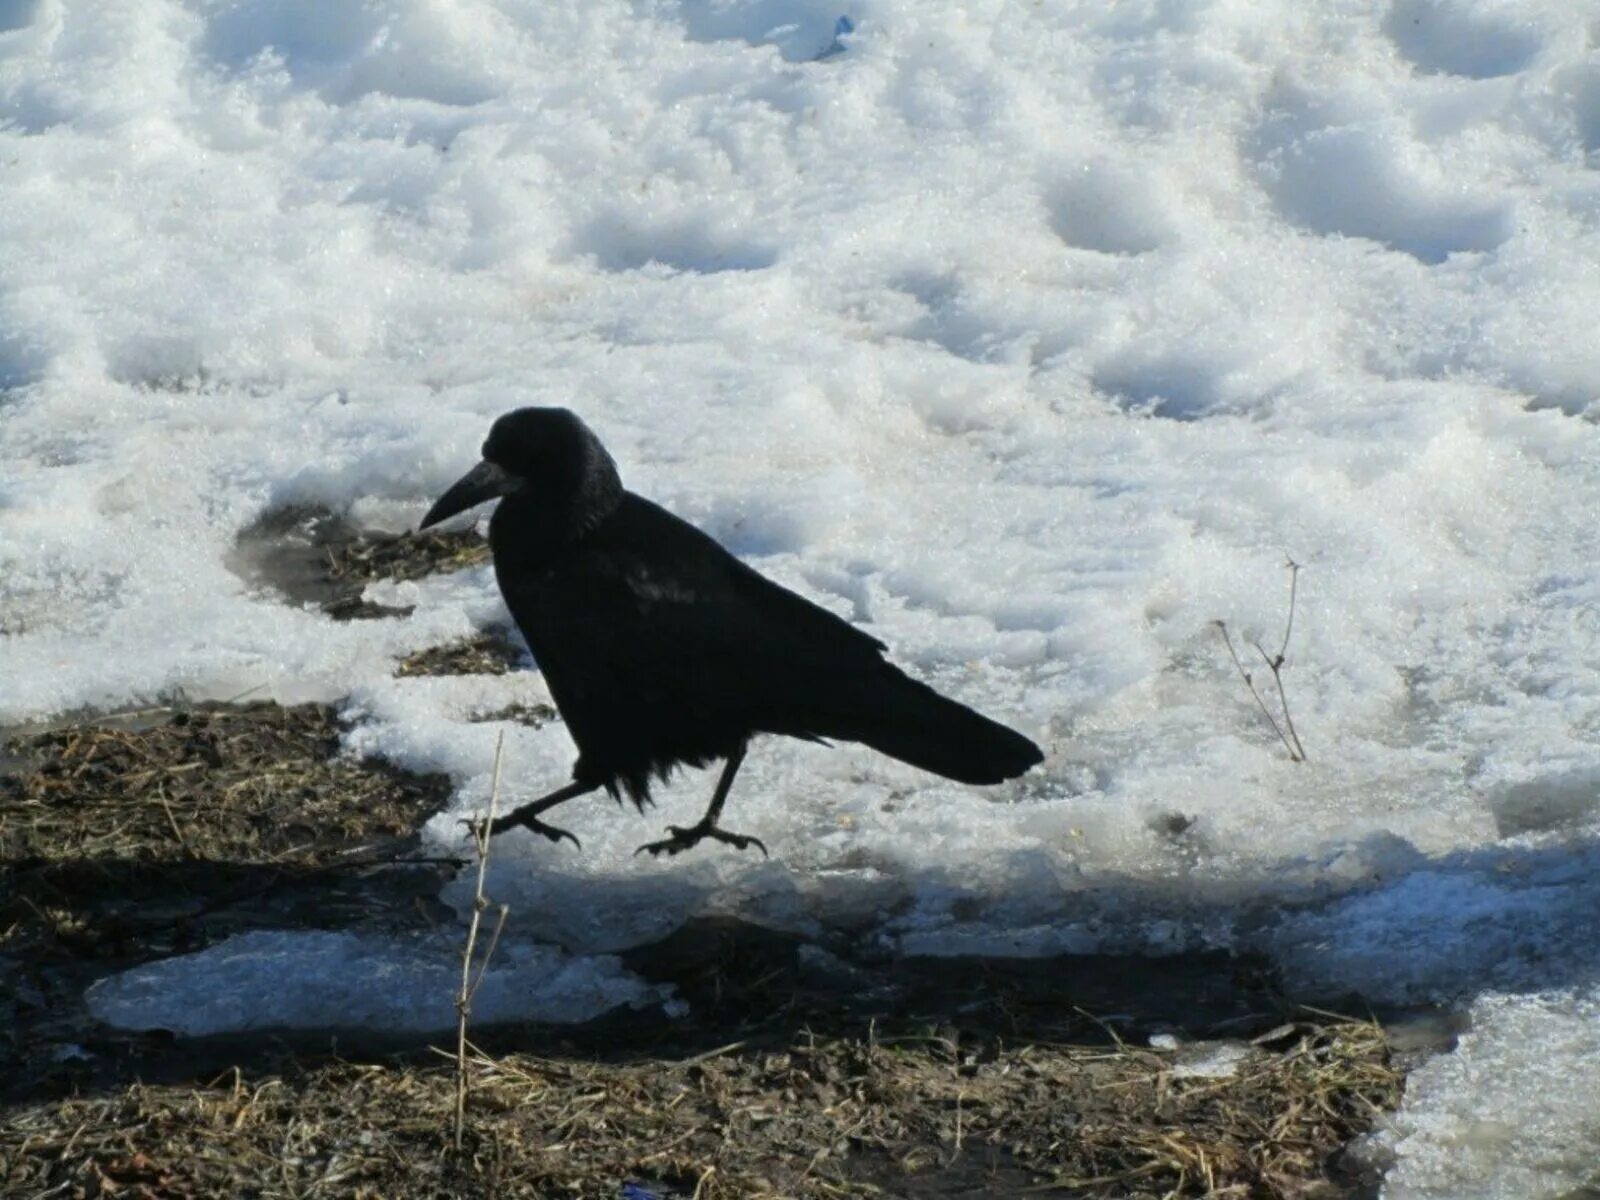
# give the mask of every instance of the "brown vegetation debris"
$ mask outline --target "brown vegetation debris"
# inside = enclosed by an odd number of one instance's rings
[[[506,629],[494,628],[467,639],[417,652],[404,659],[395,670],[398,676],[502,675],[520,667],[526,659],[521,643]]]
[[[1378,1027],[1357,1021],[1305,1026],[1283,1049],[1253,1048],[1232,1077],[1176,1078],[1163,1054],[1129,1047],[998,1045],[970,1060],[937,1037],[896,1041],[802,1036],[786,1047],[729,1046],[677,1061],[591,1062],[517,1054],[475,1057],[466,1152],[452,1154],[453,1070],[447,1055],[420,1062],[302,1064],[296,1071],[249,1079],[237,1071],[203,1086],[135,1086],[117,1095],[16,1108],[0,1129],[0,1182],[20,1196],[76,1187],[82,1195],[114,1194],[103,1181],[157,1198],[221,1195],[613,1197],[632,1179],[659,1196],[716,1200],[757,1197],[1056,1195],[1096,1198],[1222,1196],[1306,1199],[1354,1195],[1332,1164],[1337,1150],[1397,1102],[1401,1080]]]
[[[334,710],[326,705],[255,704],[152,711],[145,724],[117,721],[67,726],[7,743],[4,755],[19,765],[0,777],[0,861],[101,858],[229,861],[258,863],[317,862],[363,838],[404,835],[442,806],[450,791],[445,776],[415,776],[376,759],[360,760],[340,754],[340,730]]]
[[[365,583],[383,579],[400,581],[459,570],[488,561],[490,547],[474,526],[460,530],[430,530],[425,532],[385,535],[363,532],[327,546],[330,579]]]

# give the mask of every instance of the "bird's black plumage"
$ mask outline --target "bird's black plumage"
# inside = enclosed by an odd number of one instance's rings
[[[913,680],[883,658],[883,644],[826,610],[759,575],[694,526],[623,488],[611,457],[582,420],[563,408],[524,408],[496,420],[483,447],[484,461],[441,497],[422,522],[424,528],[487,499],[502,497],[489,525],[496,580],[579,750],[572,784],[495,822],[495,832],[519,823],[553,838],[570,836],[538,820],[538,813],[599,786],[643,807],[653,778],[664,778],[676,765],[728,761],[704,820],[644,849],[675,853],[708,836],[740,846],[760,843],[719,829],[715,823],[749,739],[759,733],[861,742],[918,767],[964,782],[989,785],[1020,774],[1043,758],[1033,742]]]

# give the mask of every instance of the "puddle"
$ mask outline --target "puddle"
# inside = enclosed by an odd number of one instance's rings
[[[393,534],[357,527],[345,516],[324,508],[296,507],[271,512],[241,532],[225,564],[250,586],[276,594],[296,606],[314,605],[336,619],[376,619],[408,615],[411,608],[380,605],[362,598],[366,585],[379,579],[406,580],[480,564],[488,560],[488,545],[476,529]]]

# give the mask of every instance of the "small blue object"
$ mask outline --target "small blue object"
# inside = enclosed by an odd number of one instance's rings
[[[620,1200],[664,1200],[661,1194],[635,1182],[624,1182],[621,1189]]]
[[[817,57],[816,61],[821,61],[835,56],[844,53],[847,48],[841,39],[853,33],[855,29],[853,21],[846,15],[841,15],[837,18],[834,28],[832,41]]]

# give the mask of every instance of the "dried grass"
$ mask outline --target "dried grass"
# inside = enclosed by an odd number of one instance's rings
[[[241,861],[261,864],[322,862],[364,839],[406,837],[449,796],[449,781],[443,776],[415,776],[377,760],[360,761],[340,754],[338,719],[327,705],[257,705],[148,711],[134,718],[68,726],[7,743],[3,752],[19,766],[0,778],[0,859],[10,862],[96,859]]]
[[[1165,1055],[1139,1050],[1060,1046],[1001,1047],[974,1063],[934,1039],[889,1044],[853,1039],[803,1039],[780,1051],[735,1045],[678,1062],[597,1063],[515,1054],[476,1057],[465,1153],[450,1150],[455,1075],[447,1054],[423,1063],[326,1063],[297,1074],[248,1078],[239,1073],[193,1087],[132,1087],[115,1096],[25,1107],[11,1112],[0,1135],[0,1181],[17,1195],[254,1196],[615,1196],[625,1180],[641,1181],[658,1194],[718,1198],[1060,1194],[1084,1197],[1334,1197],[1349,1193],[1328,1175],[1328,1157],[1398,1099],[1400,1080],[1377,1026],[1338,1022],[1299,1028],[1285,1049],[1257,1048],[1230,1079],[1175,1079]]]
[[[503,675],[524,665],[526,656],[521,644],[505,629],[492,629],[467,639],[418,652],[401,661],[395,672],[397,676]]]
[[[396,535],[384,535],[363,532],[327,545],[328,574],[332,580],[363,584],[381,579],[410,580],[433,574],[455,571],[488,562],[490,552],[486,540],[473,528],[452,531],[434,530]]]

